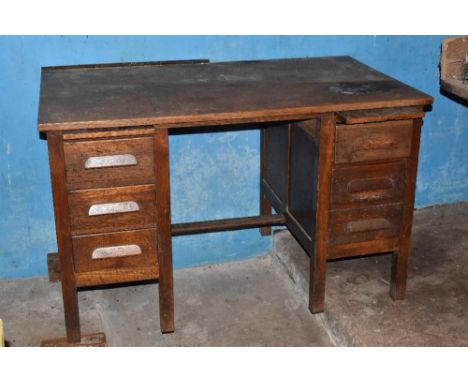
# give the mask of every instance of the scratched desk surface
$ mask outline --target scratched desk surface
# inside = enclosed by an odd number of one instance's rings
[[[165,66],[152,64],[85,67],[44,68],[42,72],[40,105],[38,126],[40,131],[68,130],[149,125],[165,127],[200,126],[246,122],[255,122],[304,118],[315,113],[431,104],[432,97],[385,75],[349,57],[325,57],[321,58],[310,58],[169,65]]]

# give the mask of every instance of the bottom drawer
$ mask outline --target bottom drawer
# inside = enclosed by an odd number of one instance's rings
[[[399,237],[403,211],[403,204],[396,204],[344,210],[330,210],[329,243],[333,245],[338,244],[364,242]]]
[[[153,267],[158,265],[156,249],[156,233],[154,229],[145,229],[147,230],[129,231],[115,233],[80,236],[73,237],[73,250],[75,273],[84,272],[123,268],[140,267]]]

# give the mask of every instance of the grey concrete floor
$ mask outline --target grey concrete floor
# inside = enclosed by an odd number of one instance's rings
[[[309,314],[305,301],[294,293],[290,282],[270,255],[250,260],[213,266],[177,270],[174,274],[176,333],[162,335],[159,329],[158,284],[151,284],[80,291],[79,298],[82,333],[87,334],[101,331],[105,332],[109,346],[331,346],[331,341],[320,320]],[[65,336],[60,283],[50,283],[44,278],[0,281],[0,316],[4,321],[6,339],[11,346],[38,346],[41,340]]]
[[[468,202],[452,205],[428,208],[416,211],[412,239],[413,249],[410,261],[406,300],[394,302],[389,296],[390,254],[328,262],[325,313],[312,316],[307,309],[308,271],[309,259],[302,249],[287,231],[276,231],[272,253],[267,256],[240,262],[204,267],[179,270],[174,273],[176,333],[162,335],[159,330],[158,287],[156,283],[80,291],[79,295],[82,329],[83,334],[105,331],[109,346],[329,346],[333,345],[384,346],[468,346]],[[4,321],[6,339],[11,346],[38,346],[41,340],[65,336],[60,283],[49,283],[46,278],[0,281],[0,316]]]
[[[391,255],[384,255],[332,261],[328,262],[326,292],[325,313],[316,316],[321,319],[337,345],[380,346],[468,346],[468,203],[432,207],[418,210],[415,213],[412,237],[412,253],[409,265],[406,300],[394,302],[389,296],[389,287],[391,263]],[[274,247],[275,259],[282,265],[296,287],[296,293],[305,296],[308,288],[308,269],[309,259],[302,249],[286,230],[275,234]]]

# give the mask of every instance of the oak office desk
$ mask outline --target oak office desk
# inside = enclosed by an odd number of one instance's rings
[[[310,256],[310,310],[314,313],[324,311],[326,259],[387,252],[393,253],[390,294],[395,300],[404,298],[410,242],[420,131],[425,106],[432,103],[432,98],[349,57],[314,58],[216,63],[194,62],[149,63],[43,68],[38,129],[47,136],[68,344],[81,341],[77,296],[79,287],[143,280],[159,279],[160,324],[162,333],[174,331],[171,236],[234,229],[260,227],[263,235],[271,234],[271,225],[285,224]],[[168,150],[168,134],[179,127],[193,133],[235,124],[249,124],[261,131],[261,188],[259,216],[171,225]]]

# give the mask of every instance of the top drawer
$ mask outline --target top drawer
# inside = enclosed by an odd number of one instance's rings
[[[148,137],[139,138],[104,140],[64,142],[64,146],[66,173],[66,181],[70,190],[110,187],[154,183],[153,137]]]
[[[335,163],[347,163],[407,157],[410,156],[411,148],[413,120],[403,120],[401,121],[393,121],[378,123],[373,123],[350,125],[337,125],[336,130]]]

